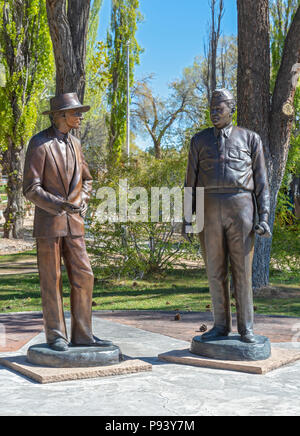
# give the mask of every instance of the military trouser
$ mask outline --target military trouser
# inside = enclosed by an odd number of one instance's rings
[[[254,317],[253,308],[252,275],[252,268],[255,236],[254,229],[255,210],[252,193],[247,192],[232,194],[205,194],[204,229],[200,237],[204,254],[213,306],[215,326],[230,332],[232,328],[230,296],[229,263],[231,267],[236,303],[238,332],[243,335],[253,330],[253,321]]]

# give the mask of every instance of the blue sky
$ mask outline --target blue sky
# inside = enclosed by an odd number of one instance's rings
[[[145,19],[139,26],[137,37],[138,41],[145,51],[141,56],[141,63],[136,69],[135,78],[140,78],[154,72],[155,78],[153,84],[157,93],[164,97],[168,93],[167,83],[180,76],[184,68],[192,64],[195,57],[203,54],[203,49],[207,34],[210,15],[209,0],[140,0],[140,9]],[[236,0],[225,0],[225,14],[223,20],[223,33],[227,35],[237,35],[237,19]],[[110,20],[110,8],[111,0],[104,0],[100,17],[99,40],[105,40],[107,27]]]

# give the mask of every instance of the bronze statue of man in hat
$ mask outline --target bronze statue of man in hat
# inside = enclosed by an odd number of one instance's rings
[[[270,210],[270,196],[262,142],[258,134],[243,128],[233,126],[232,121],[236,106],[233,95],[225,88],[213,92],[210,108],[211,118],[214,127],[203,130],[192,138],[189,155],[185,186],[193,189],[194,199],[197,186],[204,188],[204,229],[200,236],[201,244],[203,249],[213,305],[214,319],[214,327],[202,336],[202,340],[211,340],[228,335],[232,329],[230,296],[229,263],[231,267],[237,312],[237,325],[241,340],[247,343],[256,343],[253,331],[253,318],[252,267],[254,248],[255,232],[264,237],[271,237],[268,221]],[[183,233],[187,236],[191,226],[184,225]],[[256,210],[258,214],[258,225],[255,224]],[[194,203],[194,213],[196,208]]]
[[[105,346],[112,345],[111,341],[101,340],[93,336],[92,329],[92,296],[94,279],[84,240],[84,219],[92,187],[92,178],[82,152],[80,141],[69,132],[73,129],[78,129],[83,118],[82,113],[86,112],[91,108],[81,104],[76,93],[68,93],[52,98],[50,102],[51,109],[42,114],[50,115],[51,127],[39,133],[30,140],[26,156],[23,185],[23,191],[26,198],[35,204],[34,235],[37,240],[37,252],[45,330],[47,342],[51,348],[57,351],[67,351],[69,347],[64,315],[62,289],[61,258],[63,258],[71,287],[71,342],[73,346]]]

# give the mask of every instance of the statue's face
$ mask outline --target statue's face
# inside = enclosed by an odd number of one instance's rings
[[[75,109],[71,109],[73,110],[67,110],[65,113],[65,118],[67,126],[71,129],[78,129],[80,126],[83,119],[83,116],[81,112]]]
[[[77,129],[80,127],[83,117],[82,113],[75,109],[71,109],[73,110],[68,110],[64,112],[58,112],[54,114],[54,123],[55,125],[61,132],[66,133],[73,129]]]
[[[214,126],[218,129],[222,129],[229,125],[232,121],[233,114],[231,109],[229,107],[225,102],[217,103],[212,102],[210,110],[210,114],[211,120]]]

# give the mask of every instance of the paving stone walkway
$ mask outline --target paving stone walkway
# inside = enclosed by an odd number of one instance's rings
[[[109,416],[116,420],[120,416],[157,416],[166,419],[170,417],[193,416],[300,416],[300,362],[280,368],[265,375],[254,375],[222,370],[217,370],[160,362],[157,357],[160,353],[189,348],[188,342],[102,318],[100,314],[94,318],[94,331],[97,336],[112,339],[127,356],[140,359],[153,365],[151,372],[85,380],[81,380],[41,385],[0,365],[0,416]],[[26,354],[27,348],[31,345],[45,342],[44,334],[40,333],[18,351],[13,353],[0,353],[0,357],[20,355]],[[280,343],[280,348],[299,348],[300,344]],[[201,432],[201,420],[199,420],[196,430]],[[70,319],[67,315],[67,325],[70,330]]]
[[[123,311],[105,312],[94,312],[94,316],[139,328],[148,331],[161,334],[182,340],[190,342],[195,335],[201,335],[199,328],[205,325],[209,330],[213,325],[213,316],[211,312],[180,312],[180,321],[175,321],[176,312],[152,311]],[[255,315],[255,330],[256,334],[267,336],[273,343],[284,342],[292,342],[294,336],[300,329],[300,318],[295,318],[271,316]],[[233,319],[233,327],[236,332],[236,317],[234,314]]]
[[[156,311],[93,311],[93,319],[108,320],[118,324],[130,326],[154,333],[156,333],[176,339],[190,342],[194,336],[201,334],[198,327],[205,325],[209,328],[213,326],[213,321],[212,314],[208,312],[180,312],[180,321],[175,321],[176,312]],[[13,314],[0,314],[0,327],[5,328],[6,334],[6,346],[0,345],[0,352],[5,352],[16,351],[43,330],[43,324],[42,313],[38,312],[24,312]],[[256,315],[255,320],[255,332],[258,334],[268,336],[273,343],[281,343],[292,342],[297,332],[300,332],[300,318],[275,317]],[[234,327],[236,327],[236,319],[234,315]]]
[[[43,330],[43,317],[41,312],[21,312],[23,313],[0,314],[0,335],[5,334],[5,338],[1,340],[1,335],[0,338],[0,352],[11,352],[19,350],[23,346]]]

